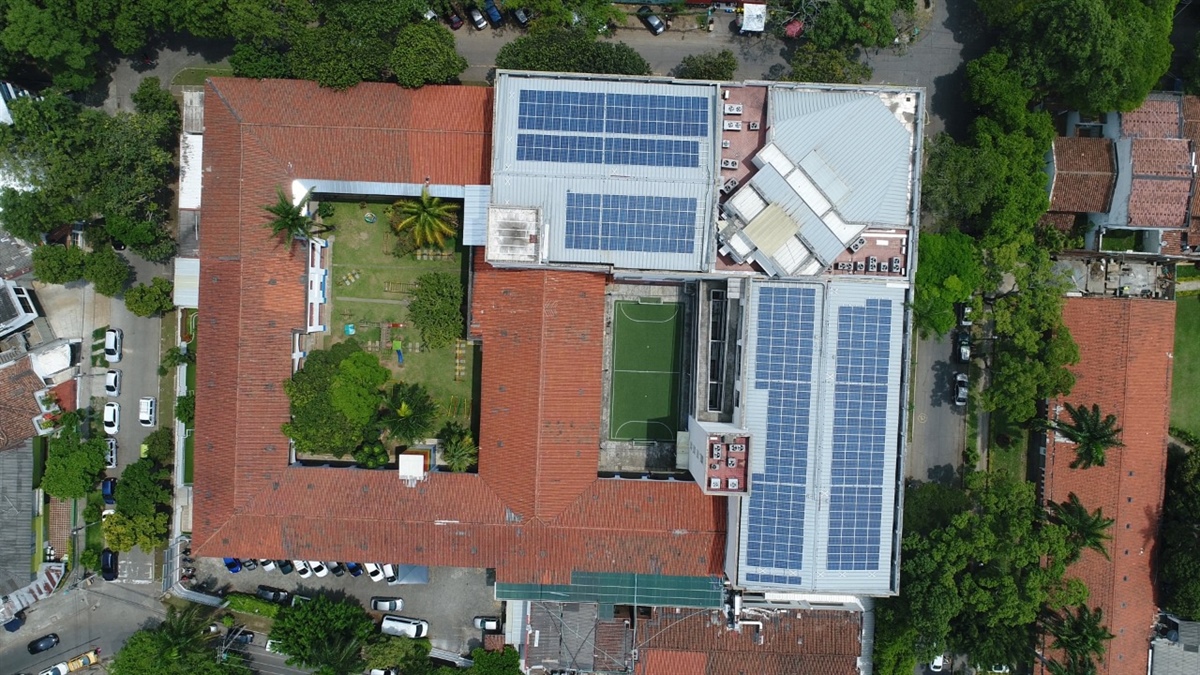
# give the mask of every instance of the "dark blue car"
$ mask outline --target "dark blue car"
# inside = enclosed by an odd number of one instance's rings
[[[241,571],[242,567],[240,560],[235,558],[227,558],[223,558],[224,563],[228,570],[232,573],[237,573]]]
[[[118,479],[114,478],[106,478],[101,484],[103,500],[105,504],[110,506],[115,504],[115,485]]]
[[[484,7],[485,12],[493,25],[500,26],[503,24],[503,18],[498,8],[493,0],[485,0]]]
[[[363,568],[357,563],[349,562],[344,565],[346,570],[354,577],[359,577],[363,572]]]

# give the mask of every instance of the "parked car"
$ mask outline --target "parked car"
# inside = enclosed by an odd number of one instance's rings
[[[255,635],[250,631],[242,630],[241,632],[237,632],[232,638],[232,642],[240,644],[249,644],[253,643]]]
[[[105,375],[105,391],[108,396],[119,396],[121,388],[121,370],[109,369]]]
[[[521,27],[524,28],[528,27],[530,22],[533,17],[532,13],[527,9],[523,8],[519,8],[512,13],[514,18]]]
[[[117,482],[117,478],[105,478],[101,484],[101,492],[104,503],[108,505],[115,505],[115,486]]]
[[[152,427],[156,426],[156,398],[147,396],[140,399],[139,404],[139,421],[142,426],[147,427]]]
[[[62,662],[40,672],[39,675],[65,675],[69,672],[69,668],[67,662]]]
[[[119,329],[110,328],[105,331],[104,348],[104,353],[106,361],[110,363],[115,363],[120,362],[122,357],[123,332]]]
[[[28,652],[31,654],[38,654],[50,650],[59,644],[60,640],[59,636],[53,632],[31,641],[28,645]]]
[[[281,641],[277,640],[272,640],[268,639],[265,646],[265,650],[270,653],[283,654],[281,646]]]
[[[481,31],[487,29],[487,23],[479,9],[475,8],[471,8],[469,11],[469,17],[473,25],[476,29]]]
[[[955,392],[954,403],[958,406],[965,406],[968,400],[969,391],[968,384],[968,376],[964,373],[958,373],[955,378]]]
[[[960,326],[968,327],[973,325],[973,307],[969,304],[962,304],[960,312]]]
[[[457,14],[452,12],[447,16],[447,22],[452,30],[457,30],[461,28],[464,22]]]
[[[297,572],[302,579],[306,579],[311,577],[313,572],[305,561],[295,560],[293,563]]]
[[[119,561],[117,553],[108,548],[103,548],[101,555],[101,568],[102,578],[107,581],[112,581],[117,578]]]
[[[395,567],[391,564],[383,564],[382,569],[385,580],[390,584],[396,582],[398,577],[395,571]]]
[[[992,665],[990,669],[990,673],[995,673],[1006,674],[1010,672],[1010,669],[1008,665],[1000,664]]]
[[[494,0],[485,0],[483,9],[490,21],[495,27],[499,27],[503,25],[503,18]]]
[[[362,575],[363,571],[362,566],[357,563],[349,562],[345,564],[346,570],[350,573],[352,577],[357,577]]]
[[[385,615],[380,627],[381,633],[401,637],[418,638],[427,637],[429,630],[429,623],[423,620],[391,615]]]
[[[339,577],[343,576],[345,572],[345,568],[338,562],[335,561],[327,563],[326,565],[330,572],[334,574],[334,576]]]
[[[117,450],[117,439],[109,437],[105,439],[106,443],[106,468],[111,469],[116,468],[118,459]]]
[[[370,602],[372,611],[388,612],[399,611],[403,608],[403,599],[396,597],[372,597]]]
[[[666,25],[652,10],[649,6],[642,6],[637,10],[637,14],[646,25],[653,35],[658,35],[662,33],[666,30]]]
[[[971,337],[968,330],[960,330],[957,335],[957,356],[960,363],[970,363],[971,359]]]
[[[100,660],[99,653],[100,649],[93,649],[68,661],[68,667],[71,672],[91,667],[98,664]]]
[[[500,627],[500,620],[496,617],[476,616],[473,621],[476,628],[485,631],[498,631]]]
[[[257,586],[257,596],[265,600],[285,604],[289,601],[290,593],[282,589],[264,585]]]
[[[369,577],[373,582],[377,582],[383,580],[384,576],[383,572],[379,565],[372,563],[367,563],[363,566]]]
[[[105,404],[103,410],[103,426],[104,430],[107,434],[114,435],[118,433],[120,428],[120,404],[114,401],[110,401]]]
[[[226,557],[222,560],[230,573],[238,573],[243,569],[239,559]]]
[[[307,561],[307,563],[312,572],[318,577],[324,577],[328,575],[328,570],[321,561]]]
[[[281,573],[285,575],[292,573],[295,569],[292,563],[288,560],[275,560],[276,563]]]
[[[253,571],[257,569],[258,565],[256,561],[252,559],[245,559],[240,561],[246,571]]]
[[[929,670],[933,672],[942,672],[944,668],[945,662],[945,658],[943,654],[938,654],[935,658],[929,665]]]
[[[276,569],[276,565],[275,561],[267,559],[259,559],[258,562],[259,566],[266,572]]]

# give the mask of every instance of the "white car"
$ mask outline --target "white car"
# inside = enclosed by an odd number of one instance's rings
[[[382,569],[385,580],[390,584],[397,582],[397,576],[393,564],[383,564]]]
[[[396,597],[372,597],[370,602],[372,611],[388,612],[399,611],[403,608],[403,599]]]
[[[429,631],[429,625],[427,621],[392,615],[385,615],[382,622],[380,629],[383,634],[416,639],[427,636]]]
[[[112,469],[117,467],[117,441],[113,438],[106,438],[106,469]]]
[[[106,361],[110,363],[116,363],[121,361],[122,355],[123,332],[119,329],[108,328],[105,333],[104,348],[104,353]]]
[[[369,577],[373,582],[377,582],[383,580],[384,576],[383,572],[379,565],[372,563],[365,563],[364,567]]]
[[[324,577],[328,575],[328,570],[321,561],[307,561],[307,564],[315,575],[318,577]]]
[[[105,432],[110,435],[114,435],[119,432],[120,424],[120,404],[116,402],[107,402],[104,407],[103,412],[103,427]]]
[[[475,628],[486,631],[498,631],[500,627],[500,620],[496,617],[480,616],[476,616],[473,621]]]
[[[121,388],[121,370],[109,370],[105,373],[105,391],[108,396],[116,397],[120,394]]]
[[[945,665],[945,658],[944,654],[938,654],[928,667],[931,672],[942,672]]]
[[[270,571],[275,569],[276,567],[274,560],[264,559],[259,559],[259,564],[261,568],[265,571]]]
[[[62,662],[40,672],[39,675],[67,675],[69,668],[67,662]]]
[[[293,563],[301,579],[306,579],[312,576],[313,572],[306,562],[301,560],[294,560]]]

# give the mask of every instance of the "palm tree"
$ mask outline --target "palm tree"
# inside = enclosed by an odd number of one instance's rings
[[[1050,675],[1096,675],[1097,671],[1095,662],[1090,659],[1078,660],[1069,658],[1066,665],[1054,660],[1046,661],[1045,664]]]
[[[1054,430],[1076,444],[1076,459],[1070,464],[1071,468],[1086,468],[1105,465],[1105,451],[1111,447],[1124,447],[1119,438],[1122,429],[1116,426],[1117,419],[1115,413],[1102,417],[1098,404],[1093,404],[1090,409],[1065,403],[1064,407],[1072,421],[1068,424],[1056,419],[1051,425]]]
[[[419,199],[398,200],[393,206],[391,226],[398,236],[408,231],[417,246],[432,246],[443,247],[447,237],[452,237],[456,234],[458,222],[455,213],[460,207],[456,204],[445,202],[440,198],[430,196],[428,186],[424,186]]]
[[[393,385],[384,401],[379,421],[380,429],[387,432],[391,438],[403,443],[409,443],[426,435],[432,426],[437,412],[437,405],[422,384],[397,382]]]
[[[1063,650],[1067,654],[1069,663],[1073,661],[1079,664],[1091,660],[1091,656],[1102,656],[1105,649],[1105,643],[1114,637],[1103,624],[1103,611],[1099,608],[1093,610],[1084,604],[1076,607],[1075,614],[1069,611],[1062,615],[1053,615],[1047,623],[1047,627],[1054,639],[1050,647]]]
[[[1068,529],[1068,542],[1073,547],[1074,553],[1069,562],[1076,560],[1083,548],[1090,548],[1109,558],[1104,542],[1112,538],[1107,531],[1114,523],[1114,519],[1104,517],[1100,508],[1090,513],[1075,493],[1070,493],[1067,501],[1060,503],[1050,502],[1049,507],[1054,519]]]
[[[362,672],[365,662],[362,656],[364,642],[357,637],[343,637],[339,639],[328,640],[315,643],[309,655],[307,665],[317,668],[317,674],[338,675],[345,675]]]
[[[162,654],[170,662],[177,661],[181,656],[201,649],[208,640],[216,636],[207,630],[207,621],[200,613],[201,605],[189,604],[181,610],[177,610],[175,606],[169,606],[166,618],[154,630]]]
[[[470,432],[459,423],[451,421],[446,423],[439,433],[439,437],[442,441],[441,454],[443,460],[452,472],[466,472],[478,462],[478,449]]]
[[[316,233],[314,220],[304,213],[311,198],[313,190],[307,191],[298,204],[293,204],[281,187],[277,187],[278,202],[262,208],[276,217],[267,224],[274,236],[285,234],[292,238],[299,239],[308,239]],[[319,231],[324,231],[330,228],[323,228]]]

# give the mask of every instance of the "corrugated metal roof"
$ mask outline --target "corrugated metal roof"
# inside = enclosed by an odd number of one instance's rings
[[[764,517],[751,508],[752,499],[741,499],[737,582],[751,588],[777,588],[796,591],[885,595],[893,591],[891,570],[896,469],[900,428],[900,376],[904,369],[903,352],[905,286],[874,281],[836,279],[827,285],[790,282],[754,282],[747,329],[746,356],[748,384],[743,405],[746,425],[754,439],[750,448],[750,493],[763,489],[754,476],[767,465],[789,460],[767,443],[771,390],[759,382],[757,364],[760,346],[759,305],[765,288],[812,289],[814,325],[812,340],[799,354],[802,363],[778,365],[791,371],[802,389],[795,399],[801,403],[784,410],[775,407],[771,423],[789,423],[808,429],[805,447],[796,449],[807,455],[805,461],[797,463],[805,472],[796,483],[804,486],[805,510],[793,513],[793,526],[803,531],[802,559],[770,568],[750,568],[747,560],[753,519]],[[842,311],[864,307],[871,301],[890,304],[890,317],[887,325],[886,384],[880,387],[886,400],[874,402],[884,410],[882,421],[883,480],[861,480],[861,486],[879,491],[878,523],[878,553],[871,570],[829,569],[828,561],[832,536],[830,498],[834,485],[836,397],[848,374],[838,367],[840,339],[858,339],[863,328]],[[753,581],[746,577],[748,573],[800,577],[800,584]]]
[[[183,91],[183,101],[182,112],[183,122],[182,129],[185,134],[204,134],[204,94],[203,87],[188,88]]]
[[[179,209],[194,210],[201,208],[201,194],[203,170],[203,135],[197,134],[182,134],[181,139],[179,189]]]
[[[907,226],[915,149],[912,116],[918,113],[919,90],[870,91],[820,90],[801,86],[777,85],[771,88],[768,110],[772,111],[770,137],[794,164],[802,165],[847,222]],[[910,114],[906,108],[916,109]]]
[[[773,165],[768,164],[761,168],[751,180],[751,184],[769,202],[780,205],[796,223],[798,234],[808,247],[824,264],[828,264],[846,248],[838,238],[822,221],[778,172]]]
[[[18,525],[30,522],[34,515],[33,456],[32,441],[27,439],[23,444],[12,450],[0,453],[0,501],[7,526],[0,529],[0,595],[7,595],[29,583],[33,577],[30,565],[34,555],[34,543],[29,531]]]
[[[174,261],[174,281],[173,302],[177,307],[198,308],[199,292],[200,264],[199,258],[189,258],[177,257]]]
[[[650,269],[697,271],[704,270],[711,255],[711,229],[714,213],[717,153],[718,88],[714,85],[653,78],[639,79],[500,71],[497,75],[492,191],[493,205],[540,207],[543,262],[601,264],[628,269]],[[622,94],[697,97],[707,99],[708,129],[705,136],[682,139],[698,142],[698,166],[688,167],[649,166],[517,160],[517,146],[522,90],[582,92],[592,94]],[[566,238],[566,203],[568,193],[687,198],[695,199],[694,231],[690,253],[619,251],[568,248]],[[611,138],[682,140],[678,137],[618,133],[608,130],[593,135]],[[538,133],[578,137],[581,132],[543,130]]]
[[[462,244],[469,246],[484,246],[487,242],[488,207],[490,202],[491,186],[467,186],[463,188],[462,231]]]

